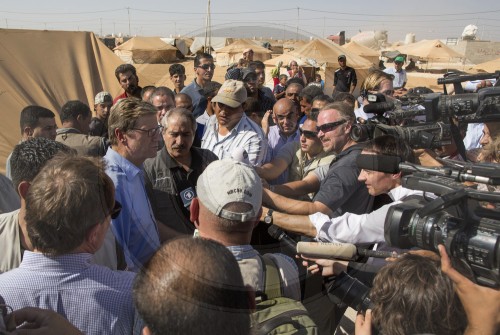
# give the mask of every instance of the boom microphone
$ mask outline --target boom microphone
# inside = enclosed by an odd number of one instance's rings
[[[354,244],[342,243],[307,242],[297,242],[297,254],[303,254],[308,257],[314,258],[331,259],[354,260],[359,256],[364,256],[378,258],[398,257],[397,253],[389,251],[380,251],[357,248]]]
[[[385,102],[371,103],[364,106],[363,107],[363,111],[368,114],[368,113],[377,114],[382,114],[388,111],[390,111],[394,109],[394,103],[389,101],[390,102]]]

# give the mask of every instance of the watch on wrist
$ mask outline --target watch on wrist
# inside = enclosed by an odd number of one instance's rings
[[[272,224],[273,220],[272,216],[273,212],[273,209],[269,209],[264,219],[264,222],[269,225]]]

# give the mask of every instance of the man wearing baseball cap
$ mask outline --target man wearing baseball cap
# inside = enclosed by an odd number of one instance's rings
[[[348,92],[352,94],[357,84],[357,78],[355,70],[353,68],[346,65],[346,55],[339,55],[338,58],[339,67],[334,73],[334,78],[333,91],[332,96],[339,92]]]
[[[108,132],[107,125],[110,109],[113,103],[113,99],[110,93],[105,91],[103,91],[98,93],[95,97],[94,104],[94,108],[95,116],[91,120],[89,134],[93,136],[99,136],[104,137],[108,140]]]
[[[394,59],[394,68],[387,68],[383,71],[394,76],[393,85],[394,89],[397,90],[402,91],[406,91],[405,86],[407,82],[407,76],[406,72],[403,68],[403,65],[405,60],[403,56],[399,56]]]
[[[247,152],[250,164],[260,166],[263,162],[266,156],[267,150],[267,143],[262,129],[245,115],[243,105],[247,98],[247,91],[242,81],[232,80],[226,80],[219,90],[217,95],[212,99],[215,109],[215,115],[211,116],[207,123],[205,132],[202,139],[201,148],[209,150],[216,154],[219,159],[230,158],[232,153],[235,149],[242,148]]]
[[[198,178],[196,190],[198,195],[190,204],[191,221],[195,224],[200,237],[214,240],[224,245],[233,253],[239,264],[245,284],[251,285],[257,291],[263,291],[264,277],[262,259],[260,255],[250,244],[253,229],[257,226],[261,212],[262,194],[262,185],[259,177],[253,168],[247,164],[228,159],[212,162]],[[300,290],[297,267],[293,260],[282,254],[268,254],[280,271],[285,296],[300,301]]]

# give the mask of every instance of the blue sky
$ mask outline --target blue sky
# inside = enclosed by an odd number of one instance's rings
[[[253,0],[247,1],[211,0],[212,24],[214,28],[236,25],[257,25],[284,28],[294,31],[299,27],[299,31],[305,35],[325,36],[345,30],[347,37],[351,37],[361,30],[388,30],[390,43],[404,39],[406,33],[414,33],[417,40],[435,38],[460,37],[464,27],[469,24],[475,24],[479,27],[478,38],[500,41],[500,2],[491,0],[469,1],[458,0],[428,1],[430,0],[408,1],[381,0],[377,1],[303,1],[289,0],[280,2],[276,1]],[[106,34],[114,33],[135,34],[150,36],[168,36],[176,34],[189,34],[202,31],[205,24],[207,0],[168,0],[158,1],[100,0],[69,1],[51,0],[28,0],[18,1],[6,0],[0,8],[0,28],[42,29],[59,30],[83,30]]]

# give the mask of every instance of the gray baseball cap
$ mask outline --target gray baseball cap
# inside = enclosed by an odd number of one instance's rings
[[[210,164],[199,177],[197,183],[197,193],[199,201],[211,212],[219,217],[231,220],[243,222],[249,221],[259,216],[262,203],[262,184],[260,178],[252,167],[247,164],[228,159],[214,161]],[[230,203],[246,203],[251,205],[252,209],[243,213],[236,213],[223,208]]]

